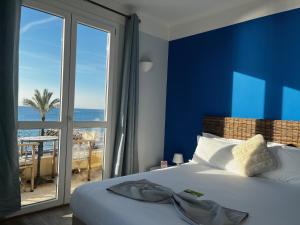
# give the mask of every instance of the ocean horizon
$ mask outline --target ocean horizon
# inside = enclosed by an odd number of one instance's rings
[[[80,108],[76,108],[74,109],[74,113],[73,115],[74,121],[103,121],[104,119],[104,109],[92,109]],[[27,106],[18,106],[18,121],[41,121],[40,115],[38,111],[35,109],[31,107]],[[46,114],[46,121],[59,121],[60,113],[60,108],[55,108],[51,110]]]
[[[74,108],[74,121],[104,121],[104,109],[92,109]],[[40,115],[38,111],[32,107],[24,106],[18,106],[18,121],[41,121]],[[96,132],[99,140],[96,141],[96,144],[100,145],[104,145],[104,140],[105,128],[82,128],[80,129],[74,129],[75,132],[87,132],[91,131]],[[18,130],[18,138],[22,137],[39,136],[42,129],[29,129],[25,130],[22,130]],[[51,110],[46,114],[46,121],[59,121],[60,113],[60,108],[55,108]],[[44,143],[44,150],[51,150],[52,146],[52,143]]]

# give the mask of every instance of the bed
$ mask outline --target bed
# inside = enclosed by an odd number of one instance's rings
[[[180,219],[171,205],[147,203],[136,201],[115,195],[107,191],[106,188],[124,181],[130,180],[147,179],[153,182],[172,188],[175,192],[179,192],[188,188],[199,191],[205,194],[201,199],[207,199],[215,201],[226,207],[248,212],[250,217],[242,224],[247,225],[299,225],[300,199],[300,190],[299,186],[282,183],[259,177],[242,177],[230,172],[212,167],[205,163],[198,163],[190,162],[177,167],[174,167],[118,178],[87,184],[77,188],[73,194],[71,201],[71,208],[73,212],[73,225],[116,225],[120,224],[125,225],[156,225],[160,224],[169,225],[185,225],[187,223]],[[299,135],[300,127],[299,122],[259,120],[217,117],[206,117],[204,121],[204,130],[213,133],[224,136],[228,138],[234,138],[245,139],[256,133],[261,133],[265,135],[266,139],[286,144],[293,144],[299,146],[300,140]]]

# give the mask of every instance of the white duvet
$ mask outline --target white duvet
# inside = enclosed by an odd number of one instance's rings
[[[145,173],[102,181],[84,185],[76,189],[72,196],[71,203],[71,207],[75,216],[88,225],[187,225],[187,223],[180,219],[172,205],[140,202],[115,195],[107,191],[106,188],[126,180],[148,179],[149,180],[171,188],[176,192],[180,192],[188,188],[204,193],[203,199],[213,200],[226,207],[248,212],[250,216],[243,224],[246,225],[300,225],[300,187],[280,183],[262,178],[256,178],[242,177],[226,171],[212,168],[204,164],[187,163],[178,167],[174,167]]]

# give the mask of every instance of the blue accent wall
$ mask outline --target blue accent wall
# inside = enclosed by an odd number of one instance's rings
[[[182,152],[186,160],[191,158],[196,146],[196,136],[202,132],[202,120],[205,115],[214,115],[250,118],[260,118],[294,120],[300,120],[300,9],[290,11],[269,16],[215,30],[176,40],[170,42],[169,52],[166,121],[165,134],[165,159],[171,160],[174,152]]]

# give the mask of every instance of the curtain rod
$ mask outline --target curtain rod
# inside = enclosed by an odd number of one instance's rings
[[[110,11],[117,14],[122,16],[126,18],[130,18],[130,16],[118,11],[108,7],[99,3],[95,2],[91,0],[84,0],[92,4],[100,7]]]

